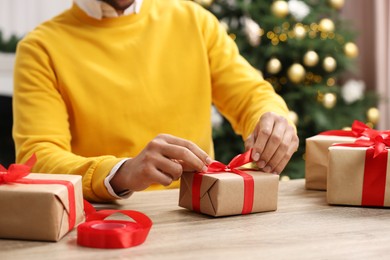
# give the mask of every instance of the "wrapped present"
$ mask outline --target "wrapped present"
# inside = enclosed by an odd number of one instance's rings
[[[179,202],[179,206],[198,212],[214,216],[223,216],[243,214],[247,214],[257,212],[273,211],[277,209],[277,204],[279,177],[278,175],[239,168],[251,161],[250,157],[251,149],[245,153],[237,156],[227,165],[225,165],[217,161],[210,164],[206,172],[194,173],[184,173],[181,178]]]
[[[58,241],[67,233],[84,220],[83,201],[81,176],[76,175],[54,174],[28,174],[35,159],[33,157],[24,165],[12,164],[7,171],[4,167],[0,168],[0,238],[51,241]]]
[[[327,192],[327,200],[329,204],[365,206],[386,207],[390,206],[390,178],[388,169],[389,159],[388,148],[390,144],[390,136],[387,134],[381,134],[375,133],[370,138],[362,137],[357,139],[354,143],[348,144],[335,144],[329,148],[329,162]]]
[[[305,183],[306,189],[315,190],[326,190],[327,186],[328,153],[328,148],[335,143],[353,143],[358,137],[366,135],[368,128],[364,123],[355,120],[352,126],[352,130],[332,130],[323,132],[318,135],[306,139],[305,166]]]

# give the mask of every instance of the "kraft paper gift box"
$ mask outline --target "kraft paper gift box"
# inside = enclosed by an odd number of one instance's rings
[[[327,200],[329,204],[365,206],[386,207],[390,207],[390,168],[388,164],[389,160],[387,147],[374,156],[375,148],[371,147],[349,147],[346,144],[329,147],[329,154],[328,182],[327,187]]]
[[[350,130],[331,130],[323,132],[315,136],[306,139],[305,166],[305,179],[306,189],[317,190],[326,190],[327,186],[328,151],[328,148],[335,143],[353,143],[358,137],[371,135],[380,132],[370,128],[362,122],[355,120],[352,125]]]
[[[206,172],[196,173],[184,173],[181,178],[179,202],[179,206],[198,212],[214,216],[223,216],[254,213],[258,212],[273,211],[277,209],[278,188],[279,182],[279,175],[257,171],[249,170],[248,165],[251,161],[251,149],[243,154],[237,155],[227,166],[217,161],[210,164]]]
[[[332,144],[337,143],[353,143],[356,139],[356,137],[348,136],[324,135],[319,134],[319,135],[314,136],[306,139],[305,166],[305,183],[306,189],[313,190],[326,190],[327,186],[327,179],[328,157],[328,149]]]
[[[180,186],[179,205],[184,208],[213,216],[223,216],[254,213],[258,212],[273,211],[277,209],[277,205],[279,178],[278,175],[257,171],[249,170],[248,164],[252,162],[251,155],[252,149],[233,158],[228,165],[216,161],[210,164],[206,172],[194,173],[184,173],[181,178]]]
[[[83,201],[81,176],[75,175],[51,174],[35,174],[31,173],[25,177],[17,180],[14,182],[0,183],[0,238],[32,240],[51,241],[58,241],[75,226],[84,220]]]
[[[199,173],[184,173],[181,178],[179,202],[179,206],[213,216],[225,216],[259,212],[274,211],[277,209],[278,188],[279,182],[279,176],[274,174],[255,171],[244,171],[253,178],[254,185],[253,200],[247,212],[243,212],[244,204],[244,180],[242,176],[232,173],[221,173],[203,174],[201,177],[201,183],[198,201],[199,205],[199,209],[195,209],[193,204],[194,194],[194,181],[195,175],[199,175]]]

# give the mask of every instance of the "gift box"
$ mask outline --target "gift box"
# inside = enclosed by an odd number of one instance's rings
[[[231,161],[227,166],[219,162],[212,163],[206,172],[198,173],[184,173],[181,178],[179,202],[179,206],[198,212],[213,216],[223,216],[254,213],[258,212],[273,211],[277,209],[277,205],[279,178],[278,175],[239,168],[250,160],[250,150],[248,152],[238,156]]]
[[[353,143],[356,139],[356,137],[348,136],[324,135],[319,134],[319,135],[314,136],[306,139],[305,166],[305,185],[306,189],[315,190],[326,190],[327,186],[327,180],[328,158],[328,149],[332,144],[337,143]]]
[[[0,238],[17,239],[49,241],[58,241],[67,233],[84,220],[83,201],[81,176],[75,175],[51,174],[29,174],[25,177],[10,181],[3,180],[7,178],[0,178]],[[6,173],[0,173],[0,177],[4,177]]]
[[[244,203],[244,182],[242,176],[232,173],[219,173],[215,174],[203,174],[200,190],[200,206],[199,210],[195,210],[202,213],[213,216],[225,216],[242,214]],[[277,204],[279,177],[274,174],[259,172],[253,172],[245,171],[254,179],[254,188],[252,209],[248,213],[271,211],[277,210]],[[181,179],[180,190],[179,205],[190,210],[194,210],[193,201],[193,189],[192,191],[194,176],[199,173],[185,173]]]
[[[390,206],[390,185],[388,149],[389,141],[385,144],[384,142],[378,142],[376,137],[375,140],[368,141],[364,139],[359,139],[352,144],[335,144],[329,148],[329,161],[327,191],[327,200],[329,204],[345,205],[364,206],[386,207]]]
[[[315,136],[306,139],[305,166],[305,183],[306,189],[315,190],[326,190],[327,186],[328,153],[328,148],[335,143],[352,143],[359,137],[369,135],[370,128],[362,122],[355,120],[352,125],[351,130],[332,130],[323,132]]]

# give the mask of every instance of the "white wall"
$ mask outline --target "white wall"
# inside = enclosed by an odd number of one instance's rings
[[[72,5],[72,0],[0,0],[0,30],[6,40],[13,34],[21,37],[33,29],[42,22],[49,19],[67,9]],[[13,68],[14,58],[12,54],[0,54],[0,95],[12,96],[13,82]]]
[[[22,36],[33,29],[42,22],[58,14],[72,5],[72,0],[0,0],[0,29],[6,39],[13,34],[20,36]]]

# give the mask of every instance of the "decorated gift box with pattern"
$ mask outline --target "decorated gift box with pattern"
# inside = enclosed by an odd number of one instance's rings
[[[354,143],[348,144],[335,144],[329,148],[329,162],[327,192],[327,200],[329,204],[382,207],[390,207],[390,182],[389,155],[388,150],[390,143],[390,135],[373,131],[371,136],[358,138]]]
[[[358,137],[366,135],[366,131],[370,128],[363,123],[358,121],[354,121],[351,130],[332,130],[323,132],[318,135],[306,139],[305,166],[305,183],[306,189],[315,190],[326,190],[327,188],[328,152],[329,154],[328,148],[335,143],[353,143]]]
[[[12,164],[7,171],[1,166],[0,173],[0,238],[32,240],[51,241],[58,241],[67,233],[84,220],[83,201],[81,176],[75,175],[53,174],[41,174],[29,173],[31,166],[31,160],[24,165]]]
[[[279,178],[278,175],[239,168],[250,161],[250,151],[235,157],[227,166],[217,161],[210,164],[207,172],[197,173],[184,173],[181,179],[179,202],[179,206],[198,212],[213,216],[223,216],[243,214],[247,214],[257,212],[273,211],[277,209],[277,205]]]

